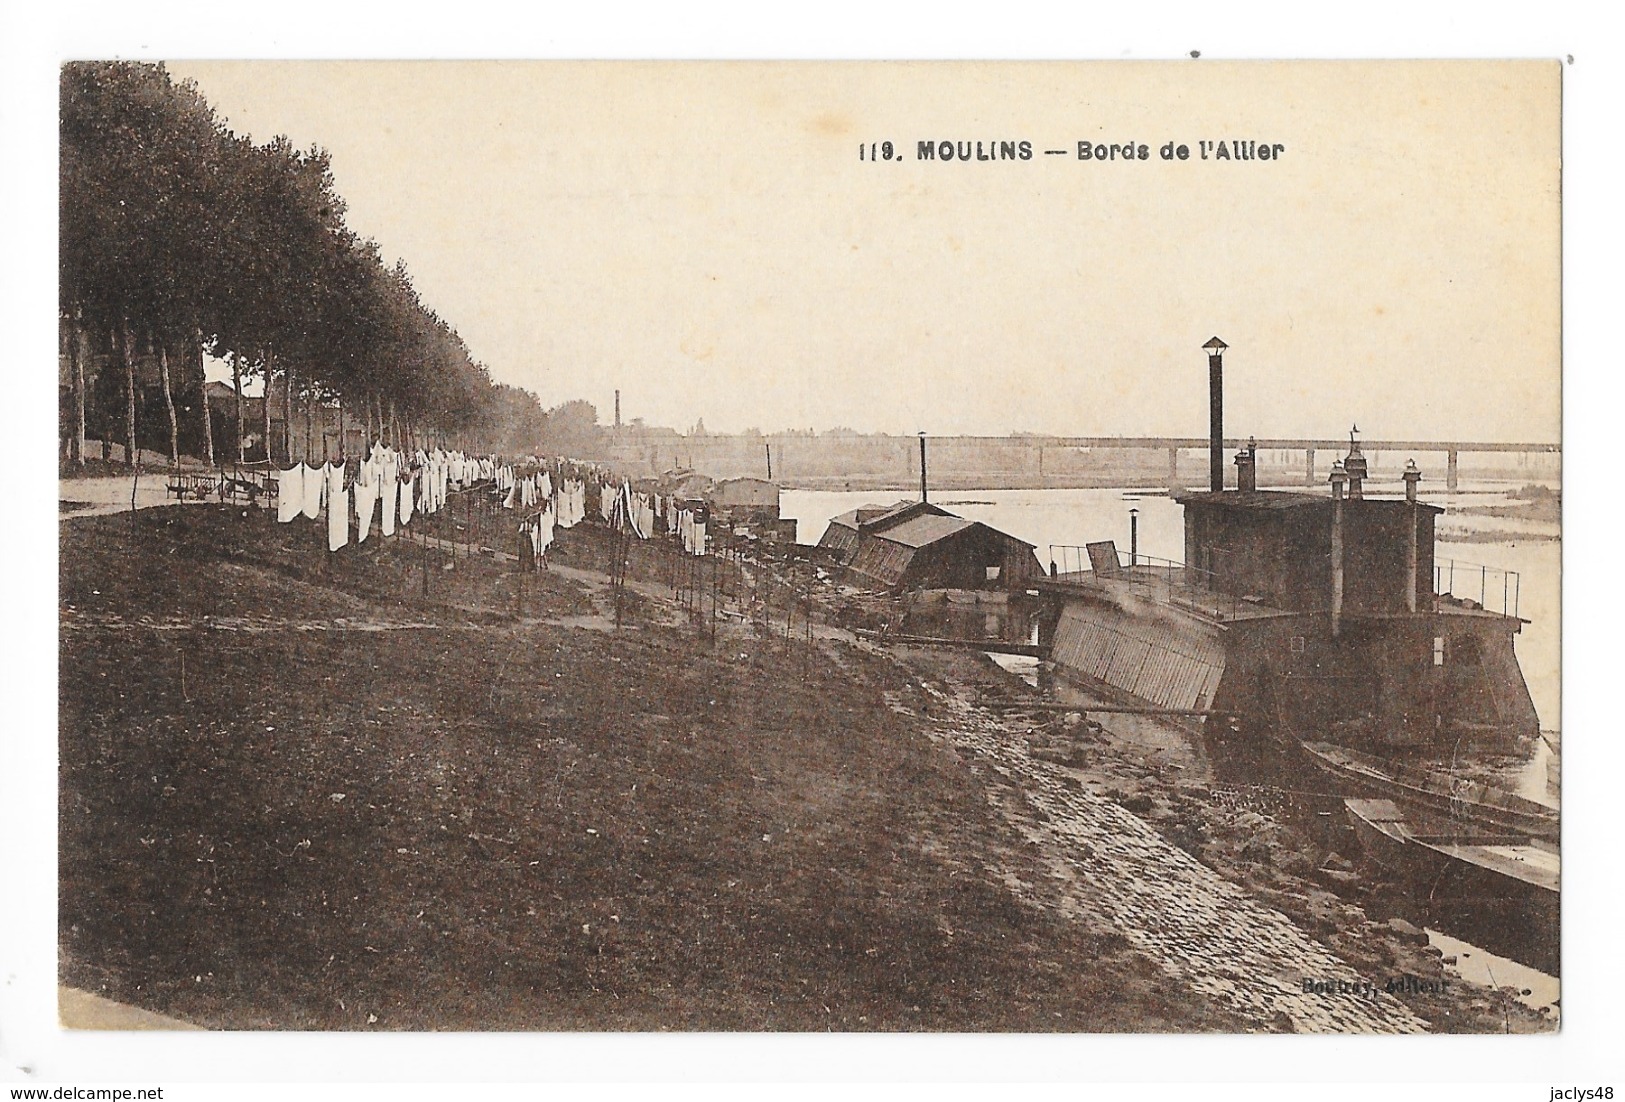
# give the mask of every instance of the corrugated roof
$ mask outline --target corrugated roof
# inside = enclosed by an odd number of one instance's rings
[[[866,513],[871,517],[895,509],[896,506],[889,507],[876,504],[867,504],[856,509],[850,510],[831,519],[830,524],[856,529]]]
[[[949,537],[969,528],[977,526],[977,522],[958,517],[929,514],[925,514],[903,520],[881,532],[874,533],[874,537],[910,547],[919,548]]]
[[[915,510],[941,515],[947,515],[945,510],[931,504],[915,500],[902,500],[888,507],[876,507],[878,511],[871,513],[869,509],[861,510],[865,514],[859,520],[866,525],[883,526]]]

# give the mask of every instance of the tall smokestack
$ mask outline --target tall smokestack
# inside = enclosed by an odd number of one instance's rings
[[[1223,431],[1223,394],[1222,353],[1228,346],[1216,335],[1203,346],[1209,354],[1210,414],[1210,488],[1214,493],[1222,492],[1224,485]]]
[[[621,405],[621,394],[618,388],[614,393],[614,398],[615,402],[614,409],[614,427],[619,430],[622,426]]]

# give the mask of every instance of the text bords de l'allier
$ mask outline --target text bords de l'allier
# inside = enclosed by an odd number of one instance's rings
[[[920,140],[913,143],[915,153],[909,158],[906,145],[887,140],[860,143],[858,159],[867,161],[992,162],[1021,162],[1050,157],[1061,157],[1085,162],[1126,163],[1153,161],[1280,161],[1287,150],[1284,143],[1247,139],[1200,139],[1192,143],[1168,141],[1158,145],[1133,141],[1114,143],[1080,140],[1055,147],[1043,147],[1030,140]]]

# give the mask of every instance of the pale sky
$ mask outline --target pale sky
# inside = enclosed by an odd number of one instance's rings
[[[1206,339],[1225,339],[1228,434],[1338,436],[1355,420],[1370,436],[1557,441],[1560,364],[1559,69],[1557,62],[1135,63],[177,63],[238,132],[327,147],[352,227],[408,263],[424,300],[449,320],[497,379],[531,389],[548,405],[584,396],[608,423],[619,386],[625,415],[684,429],[701,417],[712,431],[832,427],[899,433],[1206,434]],[[1031,141],[1031,161],[918,162],[918,141]],[[1196,142],[1242,138],[1284,145],[1279,161],[1200,161]],[[1079,162],[1080,141],[1147,144],[1150,161]],[[902,161],[859,161],[860,142],[893,140]],[[1191,160],[1163,162],[1157,151],[1168,140],[1190,146]]]

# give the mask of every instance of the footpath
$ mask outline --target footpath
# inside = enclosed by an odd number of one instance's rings
[[[59,1022],[64,1029],[99,1031],[189,1031],[203,1028],[193,1024],[114,1001],[67,986],[58,986]]]
[[[1036,848],[1052,872],[1049,885],[1024,885],[1040,902],[1068,914],[1098,914],[1159,966],[1165,975],[1216,1001],[1263,1032],[1426,1033],[1428,1025],[1390,994],[1309,994],[1302,989],[1305,979],[1364,990],[1369,980],[1294,924],[1161,837],[1150,825],[1114,802],[1065,782],[1062,768],[1031,758],[1023,738],[983,711],[922,681],[931,702],[931,716],[920,716],[896,694],[887,694],[893,710],[927,722],[931,738],[984,765],[1011,783],[1020,795],[999,810]]]

